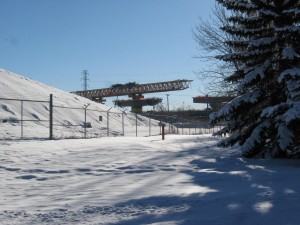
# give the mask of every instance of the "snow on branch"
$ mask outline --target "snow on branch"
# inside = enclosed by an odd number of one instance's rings
[[[244,28],[233,26],[226,26],[222,28],[222,29],[231,34],[233,34],[237,36],[243,36],[243,37],[247,36],[251,36],[251,37],[256,34],[264,33],[266,30],[266,28],[260,28],[262,27],[256,28]]]
[[[224,2],[224,4],[225,4],[229,7],[234,9],[235,8],[239,8],[241,10],[243,8],[248,10],[252,10],[256,8],[255,7],[253,4],[246,0],[229,0],[225,1],[223,0],[219,0],[219,2]]]
[[[294,146],[293,151],[288,150],[287,152],[289,157],[292,158],[299,159],[300,155],[300,148],[299,147],[295,147]]]
[[[216,56],[217,59],[220,59],[225,61],[229,61],[241,59],[251,58],[256,57],[263,54],[270,54],[272,53],[272,49],[269,48],[265,50],[254,50],[246,52],[245,51],[233,53],[227,54]]]
[[[258,47],[264,45],[270,45],[275,42],[277,38],[275,37],[265,37],[267,38],[262,38],[254,40],[249,41],[249,47]]]
[[[259,13],[263,16],[268,16],[277,17],[280,15],[275,12],[270,10],[258,10]]]
[[[242,152],[247,154],[247,152],[251,152],[254,148],[255,149],[258,144],[261,144],[261,142],[264,138],[262,137],[265,135],[263,135],[271,126],[271,121],[269,120],[265,120],[257,126],[253,131],[251,135],[242,146]]]
[[[291,47],[287,47],[283,49],[282,54],[282,59],[294,60],[295,58],[299,58],[299,54],[292,48]]]
[[[289,100],[299,100],[300,98],[300,80],[298,79],[291,79],[286,82],[286,86],[288,91],[288,96]]]
[[[279,125],[277,130],[278,134],[277,137],[278,139],[278,143],[281,150],[286,150],[294,141],[293,142],[294,137],[293,133],[289,130],[287,126],[281,125]]]
[[[275,116],[278,115],[278,112],[284,110],[282,109],[286,109],[288,107],[286,103],[283,103],[273,106],[268,107],[263,110],[260,116],[260,118],[270,118]]]
[[[300,13],[300,9],[298,8],[292,8],[294,9],[284,10],[283,13],[290,14],[295,14],[293,15],[298,16]]]
[[[221,135],[226,134],[230,132],[230,130],[229,126],[226,126],[216,132],[213,133],[213,136],[223,136]]]
[[[294,32],[300,32],[300,27],[295,25],[291,25],[293,26],[287,26],[283,27],[275,28],[276,31],[281,32],[285,32],[289,33]]]
[[[293,102],[292,107],[283,114],[283,117],[286,124],[290,124],[293,121],[297,119],[299,120],[300,118],[300,101],[296,101],[298,102]]]
[[[239,92],[242,91],[245,87],[246,86],[259,77],[261,79],[262,79],[266,76],[265,75],[264,71],[265,73],[266,66],[264,65],[262,65],[247,73],[244,78],[239,84],[237,88],[238,93]]]
[[[260,97],[261,93],[259,89],[255,89],[251,91],[234,99],[221,108],[222,109],[217,112],[213,112],[215,113],[210,114],[210,121],[213,123],[227,117],[231,115],[233,111],[234,111],[244,103],[252,103],[252,104],[257,102],[259,97]]]
[[[242,136],[238,133],[235,133],[233,134],[229,137],[223,140],[218,143],[218,146],[223,147],[233,146],[240,138]]]
[[[279,83],[282,83],[284,79],[285,80],[288,77],[296,78],[296,77],[300,78],[300,68],[291,68],[293,69],[288,69],[282,72],[279,77],[278,80]]]

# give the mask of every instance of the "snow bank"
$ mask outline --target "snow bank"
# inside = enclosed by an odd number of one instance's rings
[[[21,119],[26,120],[23,124],[23,128],[24,138],[49,138],[49,104],[50,94],[53,94],[53,101],[54,107],[53,111],[54,121],[54,138],[72,138],[84,136],[84,120],[85,116],[84,107],[88,105],[87,116],[87,122],[91,123],[91,128],[87,130],[88,134],[87,137],[94,137],[107,136],[107,127],[109,124],[109,136],[118,136],[123,135],[123,123],[125,135],[134,136],[136,132],[136,122],[138,127],[139,136],[149,135],[149,125],[152,129],[152,135],[159,134],[159,130],[158,121],[154,120],[149,121],[149,119],[141,116],[136,117],[135,114],[127,112],[122,116],[123,112],[119,109],[109,107],[103,104],[97,103],[84,98],[49,86],[22,76],[0,69],[0,139],[19,139],[21,135]],[[27,100],[46,101],[44,102],[36,102],[3,100],[2,98]],[[107,111],[109,111],[109,118],[107,118]],[[101,122],[99,119],[100,115],[103,119]]]

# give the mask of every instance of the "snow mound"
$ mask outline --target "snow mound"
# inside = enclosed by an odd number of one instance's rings
[[[103,104],[97,103],[71,93],[66,92],[20,75],[15,74],[6,70],[0,69],[0,130],[0,139],[16,139],[21,137],[26,138],[49,138],[49,121],[50,107],[49,102],[51,93],[53,96],[54,138],[69,138],[84,137],[84,132],[85,112],[84,107],[88,105],[87,116],[87,121],[90,126],[87,132],[87,137],[114,136],[119,136],[125,134],[132,136],[136,134],[137,126],[139,131],[139,136],[144,136],[149,134],[149,126],[152,126],[152,134],[160,133],[157,121],[153,120],[149,123],[149,119],[132,113],[125,113],[119,109],[110,107]],[[27,101],[29,100],[34,100],[37,102]]]

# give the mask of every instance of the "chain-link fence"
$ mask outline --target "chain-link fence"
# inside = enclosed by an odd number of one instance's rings
[[[207,134],[211,134],[221,129],[225,125],[220,124],[216,126],[211,126],[208,120],[202,120],[185,118],[183,117],[179,114],[174,116],[175,115],[170,115],[150,114],[146,114],[147,116],[152,118],[165,124],[166,133],[185,135],[192,135]]]
[[[118,112],[108,110],[104,111],[100,109],[90,109],[84,105],[83,108],[58,106],[53,105],[53,121],[54,137],[55,139],[68,138],[90,138],[101,137],[124,136],[142,136],[159,135],[159,125],[157,121],[134,113]]]
[[[22,99],[4,98],[0,98],[0,108],[1,112],[0,121],[0,139],[44,139],[49,138],[50,114],[50,100],[32,100]],[[40,129],[34,129],[38,127]]]
[[[221,127],[212,127],[205,121],[193,120],[181,118],[180,115],[175,116],[149,115],[141,115],[129,112],[122,111],[111,108],[105,111],[101,105],[92,104],[92,106],[89,104],[74,107],[54,104],[52,94],[48,100],[28,100],[4,98],[0,98],[0,139],[56,139],[79,138],[88,138],[120,136],[136,137],[160,135],[162,131],[161,127],[162,123],[166,125],[165,128],[166,134],[192,135],[197,134],[208,134],[213,132]]]

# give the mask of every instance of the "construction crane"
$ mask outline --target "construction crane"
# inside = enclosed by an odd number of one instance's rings
[[[144,98],[143,94],[150,93],[164,92],[173,91],[183,90],[188,88],[192,80],[181,79],[183,80],[176,80],[163,82],[143,84],[126,85],[122,85],[115,87],[100,89],[95,89],[91,90],[71,92],[76,94],[87,98],[97,102],[104,103],[104,97],[123,96],[127,95],[133,99],[123,100],[118,100],[114,102],[121,107],[131,106],[133,112],[141,112],[143,106],[149,105],[153,106],[163,101],[159,98]]]

